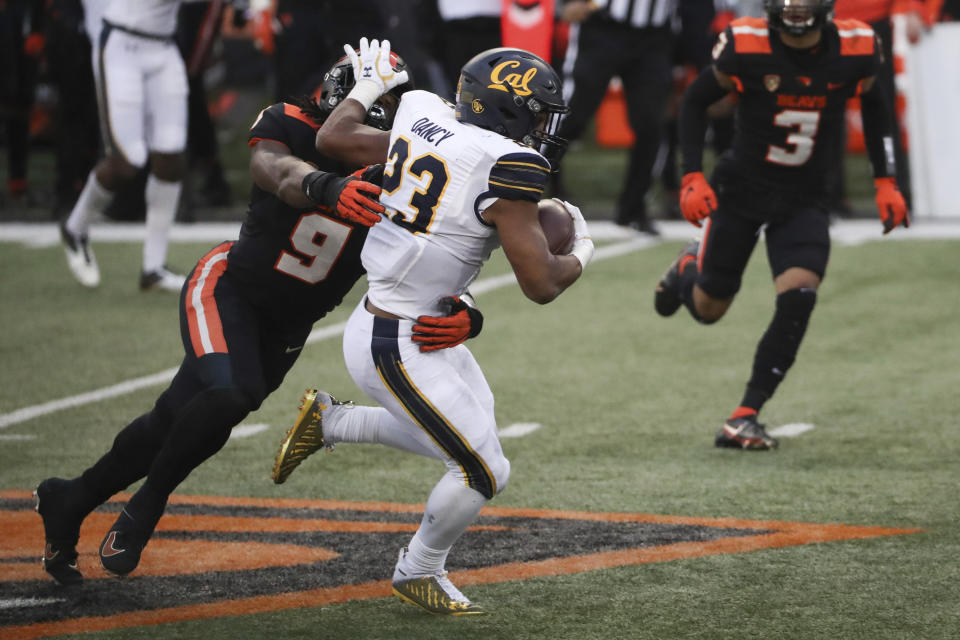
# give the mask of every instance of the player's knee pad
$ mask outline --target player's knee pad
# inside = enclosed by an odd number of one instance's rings
[[[777,296],[775,318],[786,325],[786,333],[798,341],[802,338],[815,305],[817,297],[817,290],[810,288],[797,288],[785,291]]]
[[[817,295],[816,289],[808,288],[797,288],[785,291],[777,296],[777,311],[781,312],[790,317],[798,318],[809,318],[816,303]]]

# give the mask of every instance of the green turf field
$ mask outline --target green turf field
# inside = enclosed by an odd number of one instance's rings
[[[541,429],[502,442],[513,467],[510,484],[493,506],[922,529],[916,533],[701,556],[548,577],[473,585],[463,590],[491,612],[483,618],[435,619],[391,597],[153,626],[126,627],[83,638],[407,638],[510,639],[833,638],[851,639],[956,638],[960,624],[960,537],[958,532],[960,339],[959,240],[886,240],[836,248],[798,363],[762,415],[770,428],[801,422],[815,427],[766,454],[714,449],[713,434],[739,399],[757,339],[771,317],[773,296],[762,251],[756,252],[738,301],[721,324],[699,327],[682,311],[667,321],[652,312],[652,287],[682,244],[673,240],[591,264],[583,279],[552,304],[540,307],[525,300],[516,285],[498,288],[477,296],[487,320],[482,335],[470,343],[496,395],[500,426],[539,422]],[[104,278],[99,291],[81,290],[68,276],[59,247],[0,246],[0,491],[31,490],[45,476],[75,476],[105,451],[122,425],[151,406],[162,385],[20,420],[13,412],[166,371],[178,365],[181,352],[175,296],[139,294],[135,289],[140,243],[103,243],[96,247]],[[178,494],[421,503],[442,471],[439,464],[385,448],[343,446],[307,461],[284,486],[269,482],[273,453],[305,387],[312,384],[362,402],[343,365],[337,337],[310,343],[283,386],[245,424],[268,424],[266,431],[232,441],[182,484]],[[27,589],[54,600],[89,597],[53,587],[38,568]],[[210,245],[174,244],[169,263],[186,268]],[[363,290],[359,286],[349,300],[318,327],[344,321]],[[99,581],[98,598],[148,578]],[[0,590],[0,638],[17,609]],[[23,554],[40,558],[42,540],[33,548],[0,558],[0,569]],[[499,252],[480,279],[508,271]],[[454,571],[462,551],[456,546],[447,565]],[[322,563],[296,569],[322,573]],[[380,579],[393,572],[388,560]]]

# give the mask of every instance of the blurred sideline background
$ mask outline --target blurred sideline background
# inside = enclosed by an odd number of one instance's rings
[[[246,133],[260,110],[274,102],[318,89],[324,71],[342,54],[342,43],[358,41],[360,35],[387,37],[412,68],[417,85],[452,98],[455,87],[443,63],[449,32],[435,0],[358,0],[335,2],[300,0],[217,0],[182,5],[178,38],[191,81],[190,164],[177,221],[242,221],[250,186]],[[101,149],[81,0],[8,0],[0,6],[5,33],[19,35],[21,41],[3,38],[3,97],[0,113],[8,122],[0,130],[0,222],[51,222],[67,215]],[[957,175],[960,129],[948,111],[960,88],[943,81],[960,40],[957,22],[936,23],[919,46],[908,46],[895,16],[893,21],[899,112],[914,171],[914,216],[960,219],[960,206],[944,194],[951,175]],[[623,178],[632,137],[616,78],[586,135],[572,145],[564,161],[565,194],[592,219],[611,219]],[[833,206],[835,217],[855,218],[875,216],[870,168],[863,151],[858,109],[850,104],[842,191]],[[514,20],[510,38],[533,42],[516,24],[533,21],[537,39],[549,32],[548,51],[539,51],[559,69],[563,61],[569,25],[559,19],[561,0],[488,0],[487,7],[499,5],[502,21]],[[654,219],[679,219],[675,193],[659,178],[666,161],[668,170],[677,171],[665,139],[647,206]],[[143,220],[142,180],[123,191],[107,212],[116,221]],[[14,138],[24,125],[29,130],[26,180],[8,178],[15,161],[9,153]],[[677,101],[693,71],[679,62],[675,70]],[[461,0],[481,14],[484,3]],[[939,18],[948,21],[947,7]]]

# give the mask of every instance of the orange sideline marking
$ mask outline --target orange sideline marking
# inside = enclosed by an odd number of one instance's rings
[[[617,567],[833,541],[908,534],[922,531],[915,529],[720,518],[696,518],[633,513],[611,513],[486,506],[481,515],[494,516],[620,522],[638,522],[774,530],[765,534],[610,551],[531,562],[518,562],[450,573],[455,584],[466,586],[563,575]],[[21,640],[76,633],[314,607],[391,595],[389,580],[336,587],[183,606],[12,627],[0,627],[6,640]],[[337,557],[334,551],[312,547],[250,542],[235,543],[154,539],[149,547],[163,552],[145,555],[137,574],[162,575],[242,570],[261,567],[303,564]],[[413,531],[417,526],[407,523],[380,523],[306,519],[168,515],[161,520],[160,530],[269,531]],[[170,504],[352,510],[420,514],[424,505],[395,503],[173,495]],[[28,511],[5,512],[0,529],[0,557],[21,557],[26,549],[40,551],[44,540],[40,518]],[[85,522],[80,548],[84,573],[96,566],[100,574],[90,573],[90,577],[104,576],[96,559],[96,546],[115,518],[114,514],[92,513]],[[30,576],[18,577],[21,562],[0,566],[0,580],[36,579],[39,567],[32,561]],[[0,490],[0,498],[21,499],[32,497],[30,491]],[[217,550],[231,544],[243,547],[244,553]],[[474,529],[506,530],[510,527],[479,526]],[[128,500],[129,494],[115,496],[114,501]]]

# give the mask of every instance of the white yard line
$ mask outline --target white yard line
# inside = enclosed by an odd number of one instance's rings
[[[879,219],[857,219],[853,220],[840,220],[831,226],[831,235],[837,244],[854,245],[873,240],[960,239],[960,220],[919,220],[914,222],[909,229],[898,229],[887,236],[882,236]],[[53,223],[1,223],[0,228],[0,242],[17,243],[40,248],[58,245],[60,241],[57,226]],[[176,224],[171,229],[171,241],[211,243],[238,238],[240,222]],[[142,241],[144,237],[144,223],[120,223],[112,222],[92,225],[90,232],[92,242],[97,243]],[[630,239],[640,237],[637,233],[616,225],[609,221],[590,221],[589,225],[593,236],[599,240]],[[688,240],[698,236],[701,232],[684,221],[657,221],[662,234],[662,239],[667,241]]]
[[[808,423],[790,423],[768,430],[768,433],[776,437],[783,437],[790,438],[798,436],[814,429],[815,425]]]
[[[501,438],[517,438],[522,437],[540,429],[542,425],[539,423],[515,423],[498,430],[498,436]]]
[[[66,602],[65,598],[0,598],[0,610],[44,606],[57,603]]]
[[[175,375],[177,368],[172,368],[162,372],[122,382],[118,384],[96,390],[27,407],[4,414],[0,414],[0,428],[5,428],[38,417],[66,409],[86,405],[133,392],[145,387],[168,383]]]
[[[244,424],[237,426],[232,429],[229,437],[230,439],[250,437],[265,431],[269,429],[269,424],[258,423],[256,424]]]

